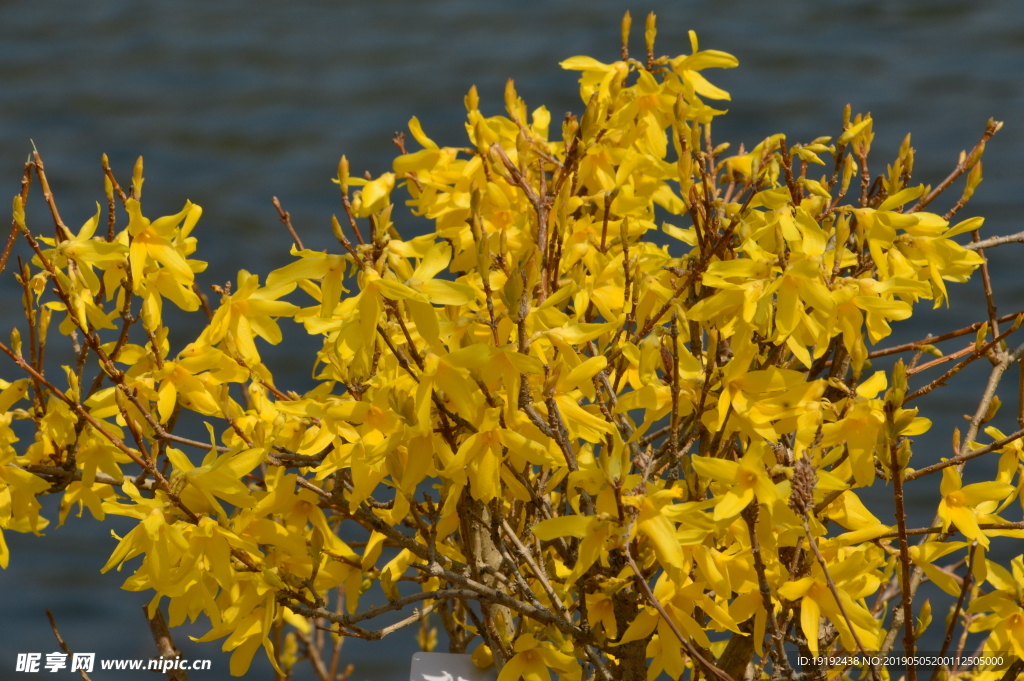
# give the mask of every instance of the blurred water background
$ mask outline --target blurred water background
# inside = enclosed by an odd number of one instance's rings
[[[511,76],[530,107],[546,104],[557,121],[565,111],[581,112],[575,74],[560,70],[557,61],[582,53],[610,62],[617,58],[619,17],[627,7],[634,13],[634,54],[642,50],[642,18],[652,9],[658,13],[658,54],[689,52],[687,29],[696,29],[703,47],[728,51],[740,58],[740,69],[707,72],[709,79],[733,94],[729,114],[715,125],[715,140],[752,145],[776,131],[802,142],[838,131],[844,104],[875,115],[875,173],[889,160],[908,131],[917,150],[916,179],[936,184],[949,172],[961,149],[972,147],[990,116],[1007,122],[985,155],[985,181],[963,216],[986,215],[986,235],[1013,233],[1023,229],[1024,4],[1013,0],[792,0],[771,3],[730,0],[652,0],[645,4],[601,0],[489,2],[474,0],[346,2],[244,0],[52,0],[45,3],[5,0],[0,2],[0,195],[14,196],[31,138],[42,153],[65,221],[76,230],[103,200],[99,157],[105,151],[124,183],[138,154],[146,159],[145,212],[152,217],[178,211],[187,197],[205,208],[196,233],[210,269],[198,278],[204,287],[233,278],[240,267],[263,274],[288,262],[289,239],[269,202],[278,195],[308,246],[335,250],[328,217],[340,209],[336,186],[330,183],[341,153],[351,158],[353,173],[386,171],[395,152],[389,137],[417,114],[428,134],[442,144],[463,145],[464,93],[476,83],[487,115],[500,113],[503,82]],[[98,574],[114,545],[108,529],[89,519],[74,519],[41,537],[6,533],[13,555],[9,569],[0,573],[0,678],[31,677],[13,673],[16,652],[57,650],[43,612],[51,607],[71,648],[108,658],[153,656],[153,644],[140,611],[148,596],[118,589],[127,573]],[[986,361],[957,377],[954,388],[919,402],[936,426],[916,447],[917,466],[950,454],[950,435],[983,389]],[[415,642],[405,631],[377,644],[350,640],[343,654],[358,681],[405,679]],[[980,281],[953,287],[952,310],[932,312],[923,304],[911,322],[896,326],[891,342],[907,341],[985,318]],[[1024,309],[1021,269],[1024,245],[1015,244],[990,252],[1000,313]],[[308,385],[310,342],[288,327],[292,339],[266,353],[281,386],[301,390]],[[192,673],[195,681],[228,680],[227,660],[218,643],[195,644],[184,635],[205,633],[203,622],[176,634],[187,658],[213,657],[213,671]],[[929,523],[936,504],[934,489],[919,483],[910,494],[912,527]],[[0,328],[20,316],[10,269],[0,281]],[[1015,431],[1015,380],[1008,379],[996,426]],[[1018,555],[1022,541],[999,541],[993,559]],[[272,671],[259,654],[248,678],[272,679]],[[923,648],[938,651],[944,608]],[[879,516],[891,523],[887,490],[881,489]],[[424,226],[407,215],[398,224],[407,235]],[[44,224],[36,187],[32,190],[36,225]],[[179,344],[196,331],[201,315],[175,338]],[[14,378],[11,363],[0,362],[3,377]],[[978,476],[988,471],[981,464],[967,468]]]

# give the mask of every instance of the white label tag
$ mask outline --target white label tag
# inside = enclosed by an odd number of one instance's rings
[[[487,669],[481,669],[476,666],[468,654],[458,654],[418,652],[413,655],[411,667],[410,681],[496,681],[497,675],[493,666]]]

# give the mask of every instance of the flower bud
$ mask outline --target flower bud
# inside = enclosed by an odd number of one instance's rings
[[[136,161],[133,172],[132,187],[132,197],[137,200],[141,200],[142,190],[142,186],[144,181],[143,174],[143,158],[141,155]]]
[[[653,60],[655,40],[657,32],[656,25],[656,16],[654,12],[650,12],[646,18],[645,33],[645,42],[649,62]]]
[[[338,178],[342,194],[348,194],[349,168],[349,163],[345,155],[342,155],[338,165]]]

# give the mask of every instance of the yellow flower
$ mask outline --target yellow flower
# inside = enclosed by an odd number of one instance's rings
[[[572,655],[568,655],[556,649],[549,643],[541,643],[533,634],[522,634],[515,642],[513,649],[516,654],[503,666],[497,681],[517,681],[521,678],[525,681],[550,681],[549,667],[565,673],[579,668],[579,664]]]
[[[241,269],[238,275],[238,291],[224,298],[207,328],[199,339],[198,344],[216,345],[227,338],[229,350],[235,352],[248,363],[257,364],[261,361],[254,340],[257,335],[272,344],[280,343],[283,337],[275,318],[294,315],[300,310],[297,306],[278,299],[294,290],[295,283],[281,284],[272,288],[259,288],[259,276]]]
[[[993,511],[996,502],[1002,500],[1015,491],[1014,485],[992,481],[963,486],[961,476],[953,465],[942,470],[942,481],[939,489],[943,498],[939,505],[938,513],[942,520],[943,531],[948,530],[951,524],[955,524],[958,530],[965,536],[976,541],[985,548],[989,548],[989,540],[978,524],[977,515],[989,502]]]
[[[779,496],[774,484],[767,475],[763,459],[766,448],[761,446],[751,446],[738,462],[706,457],[695,456],[691,459],[694,468],[699,475],[724,483],[728,488],[715,506],[714,515],[715,520],[724,520],[737,516],[756,496],[759,504],[771,505]]]
[[[863,645],[865,651],[876,650],[880,640],[880,624],[859,600],[878,589],[881,580],[874,571],[875,564],[866,557],[864,550],[859,549],[841,558],[837,555],[829,556],[829,573],[836,585],[840,600],[853,625],[852,632],[847,624],[818,564],[813,563],[810,576],[784,583],[778,590],[779,595],[790,601],[799,601],[801,614],[800,623],[812,654],[817,655],[819,651],[818,640],[820,615],[824,614],[838,630],[844,647],[850,651],[858,650],[857,639]],[[830,547],[823,545],[822,550],[825,554]]]

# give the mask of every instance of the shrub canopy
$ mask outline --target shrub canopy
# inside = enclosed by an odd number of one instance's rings
[[[531,111],[508,81],[504,115],[485,116],[475,88],[465,97],[468,147],[440,146],[412,119],[390,174],[353,178],[344,156],[338,169],[344,216],[332,221],[338,252],[306,250],[296,232],[292,262],[262,278],[242,269],[211,308],[196,283],[199,205],[153,220],[144,216],[141,161],[127,192],[106,168],[108,225],[100,208],[76,233],[62,222],[37,153],[28,165],[3,266],[19,233],[28,252],[18,263],[26,322],[12,332],[0,401],[0,528],[37,534],[48,527],[36,496],[61,493],[59,523],[75,507],[139,520],[113,551],[104,572],[141,555],[123,588],[151,592],[150,617],[165,600],[171,626],[205,615],[240,676],[262,645],[282,676],[311,649],[316,622],[340,635],[374,639],[419,622],[422,646],[434,647],[430,612],[446,629],[452,650],[501,667],[500,679],[652,679],[661,672],[739,678],[760,671],[790,675],[784,643],[807,653],[888,651],[900,633],[909,653],[932,612],[913,597],[925,577],[960,601],[949,629],[963,616],[988,636],[984,650],[1024,652],[1021,558],[1008,567],[985,560],[992,538],[1023,532],[998,515],[1020,496],[1021,440],[984,426],[1000,407],[994,386],[1021,354],[1002,340],[1018,327],[995,313],[982,249],[1008,240],[977,241],[982,218],[952,221],[981,180],[981,153],[997,122],[936,188],[911,183],[915,152],[907,139],[883,175],[868,172],[874,120],[846,111],[838,135],[797,145],[780,133],[734,154],[711,140],[712,123],[728,94],[705,79],[707,69],[736,67],[734,56],[700,48],[691,31],[691,54],[655,58],[653,16],[646,25],[646,59],[627,56],[628,16],[620,62],[573,56],[561,66],[579,72],[584,114],[555,122],[543,105]],[[993,381],[949,458],[915,470],[912,439],[932,426],[912,403],[982,356],[993,361]],[[981,269],[990,295],[987,320],[936,339],[872,351],[923,300],[948,306],[951,286]],[[261,356],[262,343],[281,344],[287,331],[321,337],[323,347],[310,359],[316,387],[301,395],[278,383]],[[162,313],[167,304],[209,318],[200,336],[174,348]],[[935,526],[907,531],[903,488],[935,496]],[[26,223],[24,209],[34,172],[53,216],[53,237]],[[863,504],[859,490],[889,484],[895,492],[897,523],[885,523]],[[423,236],[403,239],[391,218],[399,188],[412,212],[432,225]],[[74,350],[73,362],[57,369],[44,362],[51,319]],[[989,452],[1000,457],[995,480],[962,485],[966,461]],[[947,214],[928,212],[933,201],[963,174],[967,187]],[[378,615],[413,605],[413,616],[376,631],[361,626]],[[206,424],[206,437],[179,435],[176,426],[190,412]],[[870,366],[872,358],[903,352],[914,357],[886,372]],[[965,350],[943,357],[935,342],[974,334]],[[360,609],[360,596],[376,584],[388,604]],[[912,388],[919,374],[942,365],[935,379]]]

